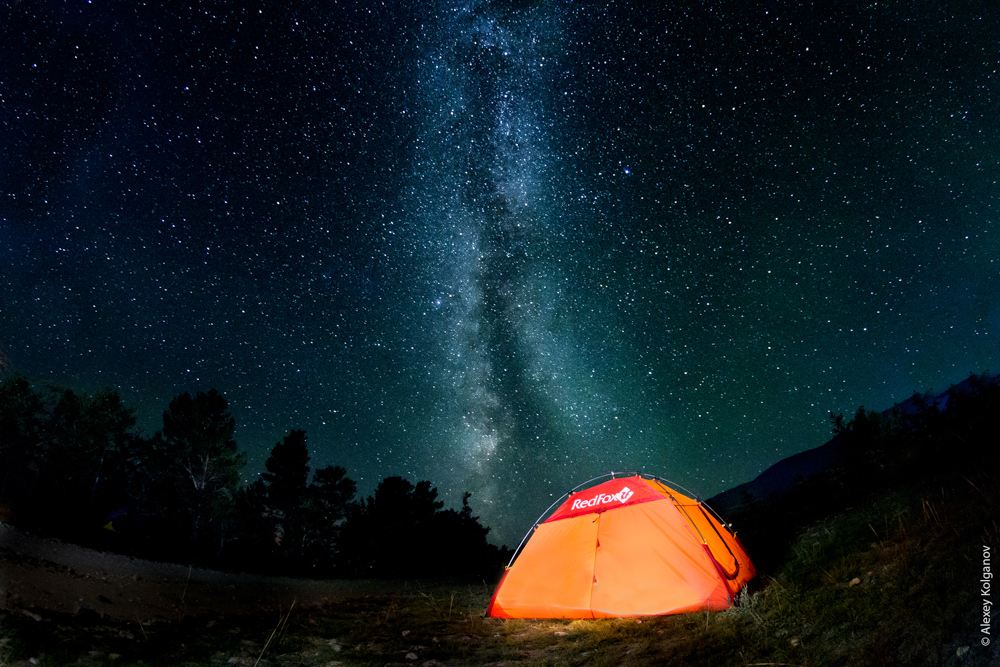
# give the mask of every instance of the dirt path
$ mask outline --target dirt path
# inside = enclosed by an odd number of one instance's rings
[[[74,614],[91,611],[108,618],[132,621],[177,620],[186,616],[243,614],[265,609],[287,608],[294,600],[297,606],[308,606],[372,595],[388,594],[398,589],[398,582],[370,581],[320,581],[233,574],[141,560],[125,556],[100,552],[55,540],[28,535],[6,524],[0,524],[0,608],[37,614],[47,611]]]

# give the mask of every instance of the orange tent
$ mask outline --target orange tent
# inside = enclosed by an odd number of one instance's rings
[[[755,570],[740,541],[712,511],[686,492],[681,494],[662,480],[635,475],[620,477],[574,492],[546,519],[538,523],[500,581],[487,610],[487,616],[503,618],[588,618],[657,615],[730,608],[740,588],[755,575]]]

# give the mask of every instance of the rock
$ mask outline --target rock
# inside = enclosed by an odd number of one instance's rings
[[[415,661],[419,659],[417,654],[412,652],[405,654],[406,659],[411,661]]]

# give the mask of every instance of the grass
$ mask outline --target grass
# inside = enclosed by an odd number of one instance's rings
[[[982,546],[1000,547],[1000,485],[994,477],[957,478],[939,488],[925,485],[900,490],[801,528],[777,568],[760,576],[729,611],[665,617],[595,620],[497,620],[482,617],[492,591],[492,585],[410,584],[392,596],[375,596],[320,608],[286,608],[252,616],[186,619],[171,624],[110,624],[95,616],[56,616],[37,610],[0,616],[0,665],[222,666],[227,665],[356,667],[375,665],[615,665],[809,666],[914,665],[957,666],[1000,664],[997,651],[980,645]]]

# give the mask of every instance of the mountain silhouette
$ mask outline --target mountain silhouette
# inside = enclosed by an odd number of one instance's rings
[[[757,501],[771,500],[791,490],[795,485],[842,463],[845,454],[843,446],[844,436],[838,435],[819,447],[803,451],[778,461],[753,479],[722,492],[708,499],[707,504],[723,516],[731,515],[750,499]],[[935,409],[942,412],[946,409],[950,397],[953,393],[966,395],[974,393],[979,385],[1000,383],[1000,374],[990,376],[979,376],[973,375],[943,392],[933,396],[916,394],[880,414],[885,419],[891,418],[895,410],[904,415],[914,415],[922,410]]]

